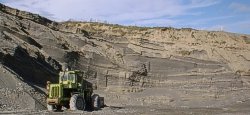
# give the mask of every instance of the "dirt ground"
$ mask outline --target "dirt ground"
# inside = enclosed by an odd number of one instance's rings
[[[102,114],[109,115],[118,115],[116,114],[123,115],[128,115],[126,114],[132,115],[136,115],[140,114],[145,115],[153,115],[151,114],[158,115],[249,115],[250,113],[250,108],[249,110],[250,104],[250,100],[248,100],[248,101],[236,104],[235,105],[222,108],[190,108],[186,107],[182,108],[174,108],[162,106],[126,106],[122,107],[112,106],[108,106],[101,109],[102,110],[87,112],[89,111],[75,111],[73,112],[69,110],[67,110],[59,112],[49,112],[45,110],[39,111],[9,111],[3,112],[5,111],[0,112],[0,114],[11,114],[30,115],[34,114],[49,115],[65,115],[69,114],[76,115],[82,114],[83,115],[104,115]]]

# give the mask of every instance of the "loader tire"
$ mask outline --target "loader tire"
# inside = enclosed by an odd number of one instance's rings
[[[98,94],[94,94],[92,97],[92,101],[93,109],[95,110],[99,110],[101,106],[100,103],[100,98],[99,100],[100,96]]]
[[[70,110],[85,110],[85,106],[86,106],[84,98],[80,95],[78,94],[74,94],[70,99],[70,104],[69,102]]]
[[[60,105],[56,105],[56,109],[57,111],[61,111],[62,110],[62,106]]]

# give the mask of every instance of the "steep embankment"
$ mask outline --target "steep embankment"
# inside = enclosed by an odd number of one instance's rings
[[[131,105],[145,106],[158,105],[161,107],[180,107],[184,106],[193,107],[220,107],[232,105],[238,102],[244,102],[250,98],[249,82],[250,56],[250,36],[223,32],[202,31],[190,29],[156,28],[127,27],[123,26],[98,23],[80,22],[69,22],[57,23],[37,15],[0,5],[0,62],[1,67],[0,76],[0,96],[0,110],[31,109],[43,109],[42,106],[45,105],[45,92],[43,89],[48,81],[57,82],[57,74],[66,62],[71,68],[85,71],[89,75],[89,79],[97,88],[104,97],[107,105],[116,105],[120,106]],[[21,103],[24,98],[30,100],[19,107],[12,106]],[[30,102],[38,106],[29,105]],[[18,100],[12,103],[13,99]]]
[[[159,58],[169,58],[172,56],[188,57],[203,60],[213,61],[220,62],[228,64],[231,70],[235,72],[237,71],[244,72],[248,72],[250,67],[250,62],[249,64],[250,56],[249,50],[250,40],[249,35],[243,35],[231,33],[216,31],[201,31],[188,28],[181,29],[167,28],[151,28],[143,27],[145,28],[135,27],[126,27],[117,25],[113,25],[98,23],[92,23],[70,22],[66,22],[62,24],[65,25],[61,30],[69,31],[73,32],[80,32],[81,30],[88,31],[90,35],[97,39],[112,43],[120,44],[124,44],[128,45],[127,47],[144,56]]]

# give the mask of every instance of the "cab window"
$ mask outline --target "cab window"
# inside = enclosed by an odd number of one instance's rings
[[[75,82],[75,74],[74,73],[70,73],[68,76],[68,80],[74,82]]]
[[[62,78],[61,76],[61,81],[66,81],[68,78],[68,74],[64,73],[66,74],[63,74]]]

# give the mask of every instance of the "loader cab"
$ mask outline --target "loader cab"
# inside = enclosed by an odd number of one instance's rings
[[[83,73],[79,71],[75,70],[76,71],[63,71],[59,73],[59,83],[64,85],[66,89],[67,88],[75,88],[81,84],[78,84],[82,81],[83,77]]]

